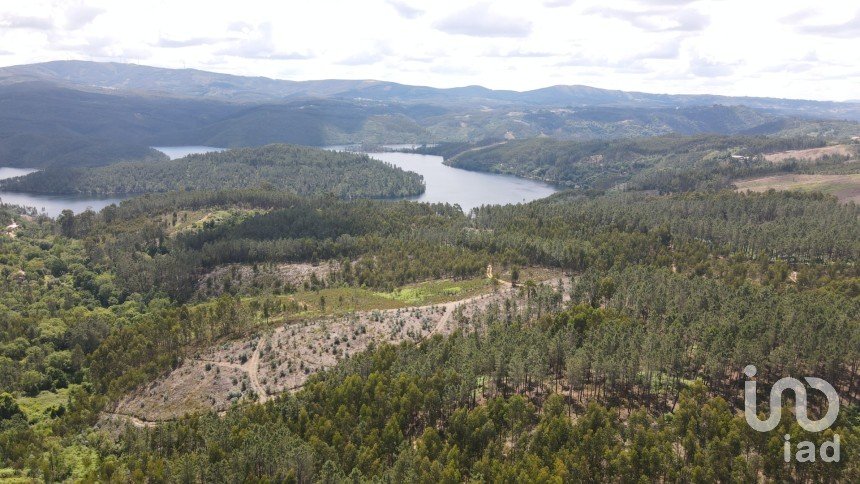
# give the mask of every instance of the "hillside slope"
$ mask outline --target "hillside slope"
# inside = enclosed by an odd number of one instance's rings
[[[647,108],[703,106],[716,104],[743,105],[781,115],[860,120],[860,103],[851,103],[754,97],[738,97],[711,95],[674,95],[603,89],[579,85],[556,85],[528,91],[494,90],[479,86],[440,88],[407,85],[377,80],[323,80],[295,81],[221,74],[191,69],[169,69],[130,64],[77,61],[56,61],[44,63],[0,68],[0,83],[10,83],[25,80],[42,80],[81,87],[102,88],[246,102],[270,102],[292,97],[320,97],[373,100],[389,102],[424,103],[520,104],[539,106],[602,106]]]

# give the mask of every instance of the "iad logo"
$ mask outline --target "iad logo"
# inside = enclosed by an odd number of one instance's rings
[[[805,377],[806,382],[813,388],[823,392],[827,399],[828,405],[826,414],[819,420],[810,420],[807,415],[807,389],[798,379],[787,377],[777,381],[771,389],[769,401],[770,405],[770,415],[765,421],[758,418],[757,407],[756,380],[746,380],[744,394],[745,406],[744,412],[747,423],[755,430],[763,432],[774,430],[781,420],[782,406],[782,392],[791,389],[795,395],[795,415],[799,425],[805,430],[811,432],[820,432],[830,427],[835,421],[839,412],[839,397],[832,385],[822,379],[814,377]],[[838,462],[840,458],[840,435],[834,435],[833,441],[823,443],[818,451],[822,462]],[[810,441],[802,441],[798,443],[796,457],[798,462],[815,462],[815,444]],[[790,435],[785,434],[784,459],[788,463],[791,459],[791,450]],[[743,370],[749,379],[757,374],[756,366],[750,365]]]

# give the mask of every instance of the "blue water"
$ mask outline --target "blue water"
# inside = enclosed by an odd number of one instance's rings
[[[221,148],[205,146],[174,146],[170,147],[151,147],[164,153],[172,160],[184,157],[190,154],[224,151],[227,148]]]
[[[40,213],[53,217],[58,216],[64,209],[69,209],[76,213],[82,212],[88,209],[98,211],[106,206],[120,202],[122,198],[63,195],[48,195],[12,192],[0,192],[0,202],[34,208]],[[28,174],[39,170],[16,168],[0,167],[0,179],[11,178]]]
[[[443,158],[439,156],[393,152],[369,153],[371,157],[390,163],[403,169],[423,175],[426,187],[425,193],[412,199],[424,202],[438,202],[458,204],[465,212],[482,205],[524,203],[552,195],[558,190],[551,185],[542,182],[520,178],[514,176],[471,171],[452,167],[443,164]]]
[[[426,187],[425,194],[410,199],[425,202],[437,202],[457,204],[465,211],[486,204],[503,204],[522,203],[546,197],[558,191],[552,186],[542,182],[505,175],[468,171],[443,165],[443,157],[410,153],[387,152],[368,154],[374,158],[387,162],[404,169],[423,175]],[[40,212],[53,217],[67,208],[77,213],[89,209],[97,211],[111,204],[117,204],[126,197],[103,197],[35,194],[11,192],[0,192],[0,202],[35,208]],[[201,146],[175,146],[171,147],[154,147],[174,159],[192,154],[224,150],[220,148]],[[0,179],[22,176],[38,170],[0,167]],[[335,149],[344,147],[329,147]]]

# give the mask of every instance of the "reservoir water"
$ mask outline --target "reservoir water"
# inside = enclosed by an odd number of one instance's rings
[[[228,148],[223,148],[204,146],[173,146],[169,147],[151,147],[164,153],[172,160],[184,157],[191,154],[225,151]]]
[[[424,202],[445,202],[459,205],[465,212],[482,205],[524,203],[552,195],[558,190],[551,185],[541,182],[513,176],[470,171],[444,165],[442,156],[424,155],[411,153],[386,152],[382,153],[368,153],[371,157],[390,163],[405,170],[415,172],[424,176],[426,188],[425,193],[412,199]]]
[[[0,192],[0,202],[34,208],[40,213],[53,217],[57,216],[64,210],[68,209],[76,213],[80,213],[88,209],[99,211],[103,208],[112,204],[118,204],[124,199],[130,197],[97,197],[86,195],[50,195],[16,192]],[[176,146],[174,147],[153,147],[167,154],[170,159],[177,159],[191,154],[225,150],[221,148],[202,146]],[[35,169],[0,167],[0,179],[12,178],[39,171]]]
[[[40,213],[53,217],[59,215],[64,209],[69,209],[76,213],[80,213],[88,209],[98,211],[111,204],[118,203],[123,199],[114,197],[101,197],[66,195],[49,195],[14,192],[0,192],[0,202],[34,208]],[[0,179],[11,178],[28,174],[39,170],[15,168],[0,167]]]
[[[390,163],[403,169],[423,175],[426,187],[425,193],[410,199],[425,202],[436,202],[458,204],[465,211],[481,205],[522,203],[549,196],[557,191],[552,185],[512,176],[469,171],[443,165],[443,157],[410,153],[384,152],[380,153],[368,153],[371,157]],[[0,200],[4,203],[33,207],[41,213],[54,217],[67,208],[78,214],[87,209],[98,211],[111,204],[117,204],[126,197],[103,197],[60,195],[47,195],[12,192],[0,192]],[[200,146],[178,146],[174,147],[155,147],[174,159],[190,154],[224,150],[220,148]],[[38,170],[0,167],[0,179],[22,176]],[[344,147],[328,147],[332,149],[344,149]]]

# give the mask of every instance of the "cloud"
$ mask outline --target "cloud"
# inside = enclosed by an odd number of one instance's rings
[[[532,23],[526,19],[498,14],[491,11],[489,3],[479,3],[459,11],[440,20],[433,24],[435,28],[446,33],[479,37],[526,37],[532,32]]]
[[[180,48],[216,44],[214,43],[224,42],[231,39],[221,39],[209,37],[197,37],[180,40],[165,38],[159,38],[158,42],[156,42],[153,46],[165,48]]]
[[[52,30],[54,27],[54,23],[50,18],[40,17],[19,16],[11,14],[2,14],[0,17],[0,27],[8,29],[22,29],[45,30]]]
[[[623,20],[640,29],[648,31],[682,31],[687,32],[704,30],[710,23],[710,18],[698,11],[690,9],[657,8],[641,11],[622,10],[609,7],[594,7],[587,10],[586,13],[602,16],[606,18]]]
[[[53,33],[48,35],[48,41],[54,50],[68,52],[95,59],[107,59],[140,60],[151,58],[151,51],[144,46],[136,45],[123,45],[120,39],[108,36],[88,37],[83,39],[77,38],[69,38]]]
[[[106,11],[100,8],[88,6],[80,6],[78,7],[72,7],[66,11],[66,28],[73,30],[79,29],[87,25],[100,15]]]
[[[240,28],[242,32],[250,31],[251,37],[238,41],[233,41],[234,45],[217,51],[216,54],[252,59],[279,60],[304,60],[314,57],[309,53],[305,53],[293,51],[284,51],[279,49],[272,37],[272,25],[268,22],[259,25],[257,28],[247,28],[247,24],[235,24],[231,25],[231,30],[237,30],[232,27]]]
[[[384,60],[393,53],[388,44],[379,41],[360,47],[356,45],[356,53],[355,53],[336,62],[341,65],[355,66],[370,65],[375,64]]]
[[[816,68],[818,66],[816,64],[808,62],[801,62],[797,63],[791,63],[781,64],[774,66],[765,69],[766,72],[777,73],[798,73],[811,71],[811,70]]]
[[[396,10],[399,15],[404,18],[411,19],[418,17],[423,15],[424,11],[413,7],[402,1],[398,0],[388,0],[387,3]]]
[[[460,64],[441,63],[443,64],[434,65],[428,69],[435,73],[447,75],[474,75],[481,72],[474,67]]]
[[[784,16],[779,19],[782,23],[790,24],[793,25],[799,22],[807,19],[816,14],[818,12],[815,10],[810,8],[806,8],[795,12],[791,14]]]
[[[246,33],[254,31],[254,26],[246,22],[236,21],[237,22],[232,22],[228,25],[227,30],[233,32],[242,32]]]
[[[661,44],[650,50],[636,54],[634,58],[643,59],[659,59],[663,60],[668,59],[675,59],[679,57],[682,40],[675,40]]]
[[[733,73],[733,69],[730,65],[717,62],[696,56],[691,60],[689,66],[689,72],[699,77],[710,77],[708,78],[729,76]]]
[[[588,57],[579,52],[555,64],[558,67],[610,67],[613,65],[607,58],[600,58]]]
[[[546,7],[551,8],[555,8],[571,6],[576,0],[547,0],[542,4]]]
[[[693,3],[695,3],[700,0],[648,0],[647,3],[652,6],[655,5],[661,5],[682,6],[687,5]]]
[[[843,38],[855,38],[860,37],[860,10],[852,19],[840,24],[820,25],[806,25],[798,27],[798,31],[802,33],[832,37]]]
[[[493,48],[484,53],[485,57],[516,58],[541,58],[557,56],[560,54],[547,51],[540,51],[524,50],[519,48],[504,50],[497,48]]]
[[[375,53],[362,53],[351,56],[341,60],[337,63],[344,65],[356,66],[363,65],[369,65],[377,63],[385,59],[385,55],[377,52]]]
[[[674,27],[666,30],[679,31],[697,31],[704,30],[710,23],[710,18],[702,13],[695,10],[682,10],[674,15],[674,19],[678,24]]]

